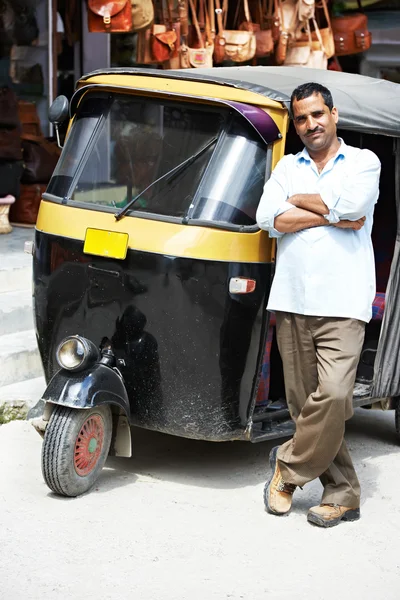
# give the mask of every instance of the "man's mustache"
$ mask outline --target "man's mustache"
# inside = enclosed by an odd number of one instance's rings
[[[307,130],[306,135],[307,136],[308,136],[315,133],[322,133],[324,130],[322,128],[318,127],[313,130]]]

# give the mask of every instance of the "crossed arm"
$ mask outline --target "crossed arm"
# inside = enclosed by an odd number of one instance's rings
[[[332,225],[341,228],[348,228],[354,230],[360,230],[364,224],[365,220],[364,216],[354,221],[346,219],[339,220],[337,223],[331,223],[323,216],[329,214],[329,209],[324,202],[319,194],[295,194],[286,201],[293,205],[293,208],[275,217],[274,224],[275,229],[281,233],[291,233],[312,227],[321,226],[328,226]]]
[[[365,216],[372,208],[378,197],[379,189],[380,161],[372,152],[364,150],[351,176],[337,182],[336,190],[330,189],[320,193],[304,194],[295,194],[289,197],[288,190],[288,179],[293,176],[293,164],[288,157],[284,157],[278,164],[264,188],[264,192],[257,211],[257,222],[260,228],[268,230],[271,237],[280,237],[286,233],[291,233],[312,227],[325,226],[332,226],[355,230],[361,229],[365,221]]]

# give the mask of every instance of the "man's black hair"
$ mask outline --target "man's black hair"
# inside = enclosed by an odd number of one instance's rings
[[[331,112],[334,105],[333,102],[333,98],[331,92],[324,86],[320,84],[314,82],[310,82],[301,85],[296,88],[292,93],[290,103],[290,108],[292,116],[293,114],[293,103],[295,99],[296,101],[305,99],[315,94],[320,94],[323,98],[324,102]]]

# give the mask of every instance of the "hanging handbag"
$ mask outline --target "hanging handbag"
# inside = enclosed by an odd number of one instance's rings
[[[240,63],[251,60],[255,56],[256,50],[256,38],[253,29],[249,11],[248,0],[243,0],[244,6],[244,12],[248,30],[228,30],[222,27],[222,20],[218,14],[218,31],[219,45],[221,45],[221,40],[224,39],[224,60],[228,60]],[[219,0],[217,0],[217,10],[219,7]]]
[[[140,31],[140,30],[150,26],[154,19],[154,6],[152,0],[131,0],[132,24],[132,31]]]
[[[176,33],[173,27],[173,22],[171,8],[169,4],[169,0],[162,0],[162,17],[164,24],[162,25],[153,25],[150,36],[151,53],[153,58],[156,63],[163,63],[177,56],[178,56],[178,47],[179,41]],[[165,9],[165,2],[167,2],[167,12]],[[168,22],[168,26],[164,23]]]
[[[271,30],[267,28],[267,25],[264,21],[264,16],[261,4],[261,0],[258,0],[257,9],[258,9],[257,22],[253,23],[246,20],[239,27],[240,30],[253,31],[256,39],[256,49],[255,56],[258,58],[262,58],[268,56],[274,50],[274,44]]]
[[[101,32],[105,33],[122,32],[128,32],[132,30],[132,12],[130,0],[88,0],[88,26],[89,32]]]
[[[24,166],[21,183],[47,183],[50,179],[58,161],[60,155],[60,151],[57,145],[47,140],[41,136],[22,135],[23,162]]]
[[[0,161],[18,161],[22,160],[22,154],[21,135],[20,128],[10,128],[0,127]]]
[[[328,59],[335,55],[335,46],[332,28],[326,0],[322,0],[321,5],[317,8],[322,8],[327,26],[322,28],[318,26],[319,27],[318,32],[315,28],[311,33],[312,41],[313,45],[312,46],[314,50],[320,50],[320,40],[322,40],[323,48]],[[298,41],[308,42],[308,33],[306,32],[296,37]],[[318,19],[314,19],[313,23]]]
[[[185,43],[180,47],[180,64],[181,68],[211,68],[213,65],[213,56],[214,46],[211,37],[211,30],[210,23],[207,11],[204,5],[201,6],[206,10],[205,19],[205,42],[203,39],[193,0],[189,0],[189,5],[192,16],[192,22],[197,38],[196,43],[199,47],[192,48]]]
[[[281,28],[280,12],[278,2],[278,0],[263,0],[262,9],[262,21],[264,24],[266,29],[270,30],[271,32],[272,39],[274,43],[278,41],[280,36]]]
[[[16,223],[29,224],[34,225],[36,222],[42,195],[46,190],[47,184],[38,183],[36,184],[21,184],[20,189],[20,194],[15,203],[10,208],[10,221]]]
[[[371,33],[368,30],[368,19],[363,10],[360,0],[357,1],[360,12],[350,14],[332,18],[332,25],[335,47],[335,55],[339,56],[344,55],[349,55],[363,52],[371,47],[372,39]]]
[[[320,35],[318,26],[314,18],[312,19],[318,40],[319,48],[317,49],[312,39],[309,23],[306,24],[308,41],[307,42],[299,41],[291,41],[289,44],[284,62],[285,66],[304,67],[319,69],[327,69],[327,59],[321,36]]]

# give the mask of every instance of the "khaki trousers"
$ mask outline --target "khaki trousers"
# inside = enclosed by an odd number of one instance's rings
[[[292,417],[296,424],[296,433],[292,439],[280,446],[278,453],[279,464],[284,482],[301,486],[319,476],[324,489],[321,503],[332,503],[354,508],[360,507],[360,485],[344,440],[345,421],[353,415],[352,398],[356,372],[364,338],[365,323],[356,319],[307,316],[283,312],[276,312],[277,332],[277,341],[283,364],[287,402]]]

